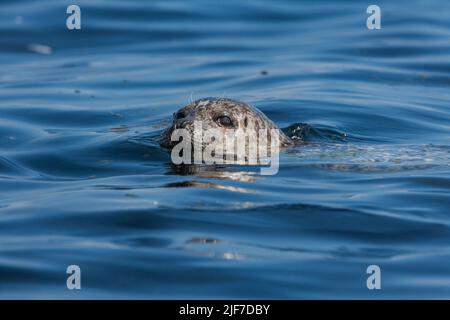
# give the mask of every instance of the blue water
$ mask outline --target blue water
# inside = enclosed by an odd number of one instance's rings
[[[289,299],[318,298],[450,298],[450,1],[376,1],[382,10],[382,30],[366,29],[367,1],[211,1],[207,0],[183,1],[77,1],[82,13],[82,31],[66,30],[66,7],[73,2],[42,0],[31,1],[3,0],[0,5],[0,298],[285,298]],[[171,166],[170,154],[158,146],[158,135],[167,125],[172,113],[193,99],[216,95],[241,100],[259,107],[281,127],[290,129],[295,123],[306,123],[314,129],[305,134],[306,144],[282,151],[279,174],[263,177],[251,166],[220,168],[205,167],[195,172],[183,172]],[[80,265],[82,290],[66,289],[66,269],[70,265]],[[366,268],[373,263],[381,268],[381,290],[368,290]]]

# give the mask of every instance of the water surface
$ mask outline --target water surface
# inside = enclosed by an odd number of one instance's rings
[[[0,5],[0,298],[278,298],[296,299],[311,298],[450,298],[450,5],[449,1],[377,1],[382,10],[382,30],[366,29],[367,3],[358,1],[118,1],[78,1],[82,12],[82,31],[66,30],[66,1],[6,1]],[[172,167],[169,154],[158,146],[157,137],[175,111],[191,100],[206,96],[220,96],[237,99],[256,105],[280,126],[292,131],[296,123],[308,123],[313,129],[305,135],[307,143],[281,153],[279,174],[263,177],[253,167],[207,168],[192,173]],[[69,291],[66,287],[66,267],[73,264],[82,267],[82,291]],[[382,269],[382,290],[368,290],[366,268],[373,263]]]

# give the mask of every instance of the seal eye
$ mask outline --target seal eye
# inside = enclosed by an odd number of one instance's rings
[[[181,119],[186,117],[186,114],[182,111],[178,111],[180,112],[175,113],[175,119]]]
[[[220,116],[215,119],[216,123],[224,127],[228,127],[232,126],[232,120],[227,116]]]

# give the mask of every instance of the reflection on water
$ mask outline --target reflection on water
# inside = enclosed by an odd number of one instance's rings
[[[246,189],[229,186],[212,183],[203,182],[191,181],[183,181],[181,182],[170,183],[165,186],[171,188],[184,188],[191,187],[208,188],[212,188],[226,190],[236,192],[246,193],[253,192],[247,189]]]

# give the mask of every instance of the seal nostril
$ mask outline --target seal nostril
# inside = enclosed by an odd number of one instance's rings
[[[176,120],[181,119],[186,117],[186,114],[182,111],[180,111],[174,114]]]

